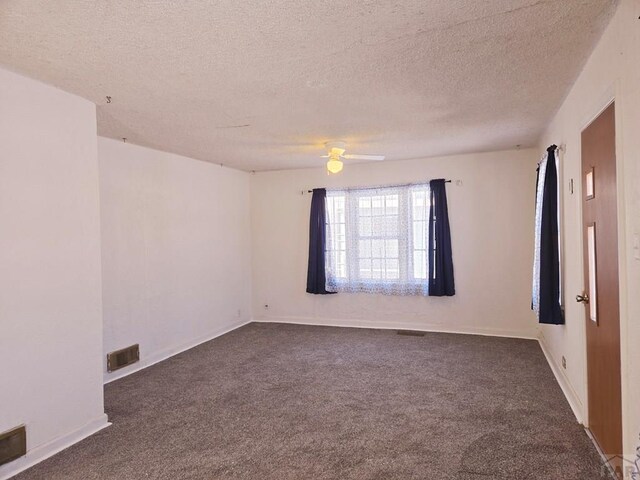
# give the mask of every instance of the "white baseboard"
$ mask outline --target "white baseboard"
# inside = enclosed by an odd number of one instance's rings
[[[6,480],[48,458],[110,425],[106,413],[91,421],[80,428],[44,444],[28,450],[26,455],[0,467],[0,480]]]
[[[544,341],[544,337],[541,336],[538,340],[542,350],[551,369],[569,404],[577,420],[580,424],[584,425],[584,407],[568,379],[560,367],[553,358],[547,348]]]
[[[52,441],[29,450],[26,455],[6,465],[0,467],[0,480],[6,480],[65,449],[89,436],[110,425],[106,414],[104,414],[77,430],[57,438]],[[104,383],[108,383],[141,370],[194,347],[248,324],[252,320],[248,320],[238,324],[223,327],[206,335],[184,344],[158,352],[127,368],[115,372],[108,377],[105,376]]]
[[[139,371],[199,345],[230,332],[251,322],[253,320],[247,320],[243,322],[229,326],[225,326],[196,339],[190,341],[152,354],[143,358],[138,362],[130,366],[123,368],[112,373],[104,372],[103,382],[106,384],[124,377]]]
[[[450,329],[437,325],[419,325],[409,322],[375,322],[359,320],[327,319],[320,321],[316,318],[294,317],[261,317],[253,320],[259,323],[279,323],[322,326],[381,329],[404,329],[430,332],[492,336],[535,340],[538,341],[548,363],[572,410],[578,422],[584,425],[583,406],[568,380],[560,368],[553,359],[545,345],[543,338],[539,338],[534,331],[529,333],[518,331],[512,331],[496,329],[461,328]]]
[[[259,323],[280,323],[319,326],[377,329],[408,330],[442,333],[464,334],[516,338],[532,340],[537,340],[534,328],[530,332],[516,331],[497,329],[483,329],[470,327],[450,328],[440,325],[427,325],[404,321],[397,322],[381,321],[374,321],[351,319],[324,319],[320,320],[316,318],[306,317],[259,317],[252,321]]]
[[[156,353],[133,366],[114,373],[104,380],[105,384],[141,370],[189,349],[218,337],[252,322],[265,323],[280,323],[306,325],[378,329],[405,329],[429,332],[493,336],[537,340],[578,422],[583,424],[582,405],[566,377],[549,353],[542,338],[538,338],[532,333],[494,329],[461,328],[448,329],[438,325],[419,325],[409,322],[375,322],[360,320],[327,319],[320,322],[317,318],[294,317],[270,317],[248,320],[238,324],[226,327],[182,345]],[[79,429],[28,451],[27,455],[16,460],[0,468],[0,480],[6,480],[110,425],[106,415],[102,415]]]

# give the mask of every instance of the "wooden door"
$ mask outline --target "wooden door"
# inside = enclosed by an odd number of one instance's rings
[[[618,258],[616,165],[615,148],[615,106],[611,103],[582,133],[582,185],[584,268],[584,279],[585,291],[575,299],[585,304],[588,392],[588,417],[589,429],[605,455],[611,457],[622,455],[622,420]]]

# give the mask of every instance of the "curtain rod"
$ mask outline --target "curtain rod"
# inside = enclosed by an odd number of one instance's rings
[[[565,145],[563,144],[558,145],[554,144],[552,144],[547,148],[554,148],[555,146],[555,150],[559,152],[565,150]]]
[[[402,184],[396,184],[376,186],[364,187],[359,187],[339,188],[337,189],[346,191],[355,190],[372,190],[397,187],[402,187],[418,185],[423,185],[428,183],[428,181],[424,182],[418,182]],[[444,183],[452,183],[452,180],[444,180]],[[306,194],[307,193],[313,193],[313,190],[307,190]],[[302,191],[302,195],[306,192]]]

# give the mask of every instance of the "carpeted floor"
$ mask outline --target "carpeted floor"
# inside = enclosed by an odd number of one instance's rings
[[[113,425],[16,477],[22,479],[254,479],[258,480],[381,479],[485,480],[490,479],[603,479],[600,458],[580,425],[576,421],[536,341],[464,335],[429,333],[422,337],[402,336],[392,331],[268,324],[251,324],[105,387],[106,410]]]

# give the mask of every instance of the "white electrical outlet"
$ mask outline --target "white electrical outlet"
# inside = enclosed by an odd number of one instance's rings
[[[635,233],[633,237],[633,243],[634,257],[636,260],[640,260],[640,234],[636,233]]]

